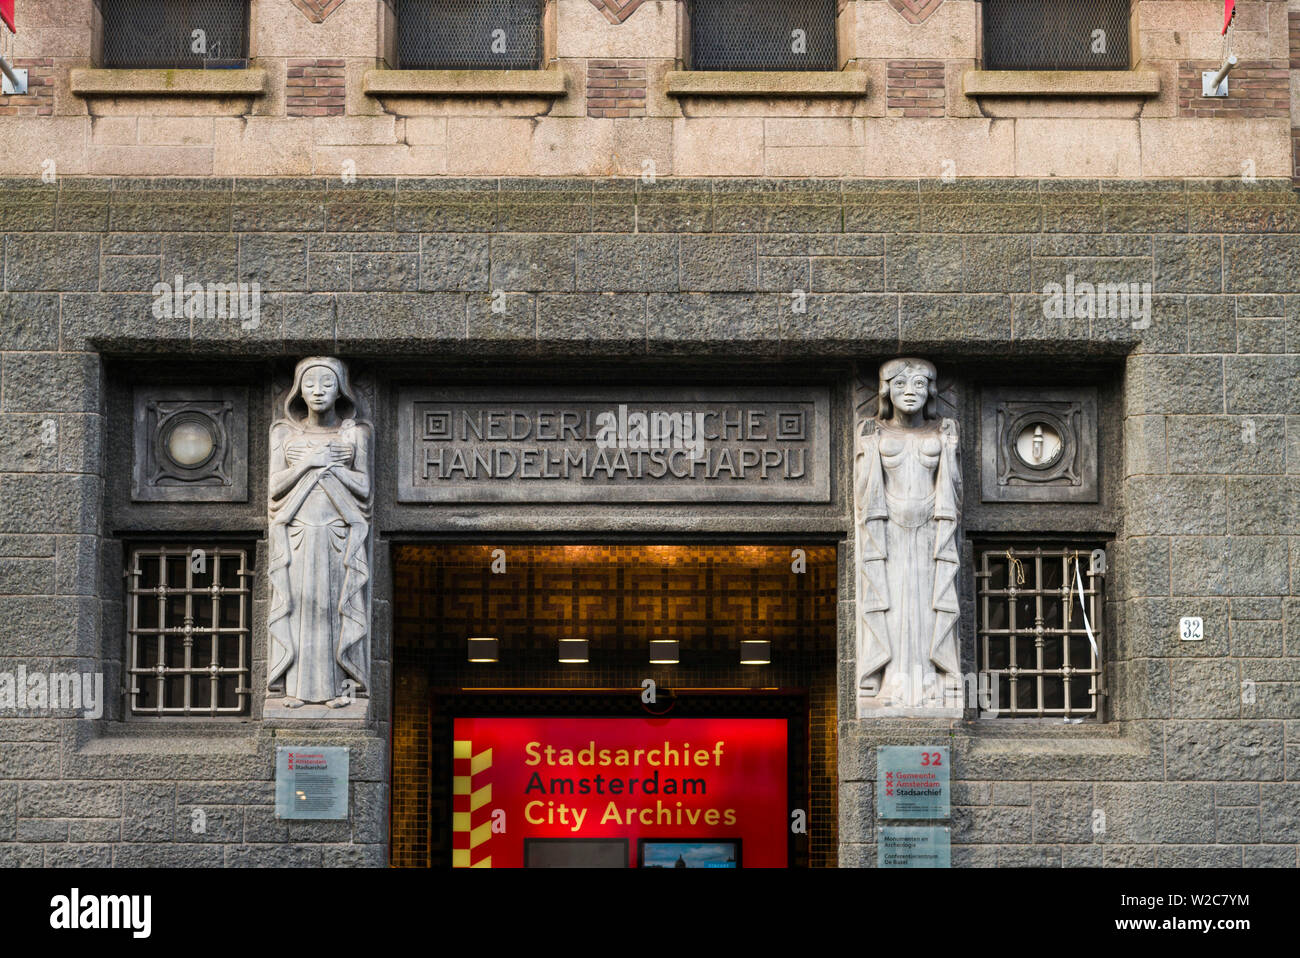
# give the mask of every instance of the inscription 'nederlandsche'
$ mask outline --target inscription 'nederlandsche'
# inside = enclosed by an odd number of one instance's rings
[[[400,393],[399,499],[406,501],[825,501],[829,498],[828,393],[824,390],[638,390],[635,396],[611,390],[608,396],[527,391],[515,393],[407,391]]]

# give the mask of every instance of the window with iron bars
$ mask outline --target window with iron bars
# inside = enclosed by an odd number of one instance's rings
[[[1103,604],[1103,571],[1094,568],[1090,558],[1094,547],[1050,545],[1029,546],[977,545],[976,595],[977,645],[981,686],[996,696],[987,715],[1008,718],[1099,718],[1102,692]]]
[[[712,71],[729,70],[801,71],[838,69],[836,29],[837,0],[688,0],[691,69]]]
[[[540,69],[543,65],[542,25],[544,0],[395,0],[396,30],[398,69]]]
[[[1124,70],[1130,67],[1130,0],[982,0],[984,69],[997,70]]]
[[[96,0],[101,13],[103,26],[102,65],[106,68],[159,68],[179,69],[244,68],[248,63],[249,0]]]
[[[248,716],[251,694],[250,604],[252,568],[249,550],[224,546],[170,545],[133,549],[127,573],[128,613],[128,689],[130,713],[139,716]]]

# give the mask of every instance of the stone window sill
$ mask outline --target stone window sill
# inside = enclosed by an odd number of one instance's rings
[[[362,90],[369,96],[488,96],[562,97],[566,94],[567,74],[559,69],[537,70],[399,70],[378,69],[365,71]]]
[[[246,97],[263,95],[266,90],[267,79],[265,70],[256,68],[207,70],[193,69],[98,69],[78,68],[70,71],[70,88],[73,94],[84,97],[157,96],[220,97]]]
[[[963,91],[967,97],[990,96],[1055,97],[1157,96],[1160,91],[1160,77],[1157,72],[1145,70],[1115,71],[1067,71],[971,70],[963,74]]]
[[[868,82],[866,72],[858,70],[838,71],[671,71],[666,74],[666,93],[670,96],[738,97],[755,96],[858,97],[866,95]]]

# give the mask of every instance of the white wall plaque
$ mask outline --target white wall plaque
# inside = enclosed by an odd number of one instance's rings
[[[1183,641],[1202,641],[1204,638],[1203,618],[1199,617],[1184,617],[1180,619],[1179,631],[1180,637]]]
[[[294,747],[276,748],[276,815],[283,819],[346,819],[348,815],[349,754],[348,747]]]

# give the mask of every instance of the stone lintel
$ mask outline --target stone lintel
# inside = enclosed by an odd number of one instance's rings
[[[258,68],[238,69],[105,69],[77,68],[70,71],[70,90],[81,97],[104,96],[213,96],[218,97],[259,96],[265,93],[267,84],[266,71]]]
[[[1160,93],[1160,76],[1156,71],[1140,70],[1115,71],[991,70],[968,70],[963,75],[963,91],[966,96],[1061,96],[1084,97],[1127,96],[1149,97]]]
[[[512,95],[542,97],[560,97],[566,94],[567,74],[561,70],[405,70],[376,69],[365,71],[362,91],[371,96],[494,96]]]
[[[722,97],[766,96],[848,97],[866,96],[868,84],[867,72],[859,70],[834,71],[671,71],[666,74],[666,93],[670,96],[699,96]]]

